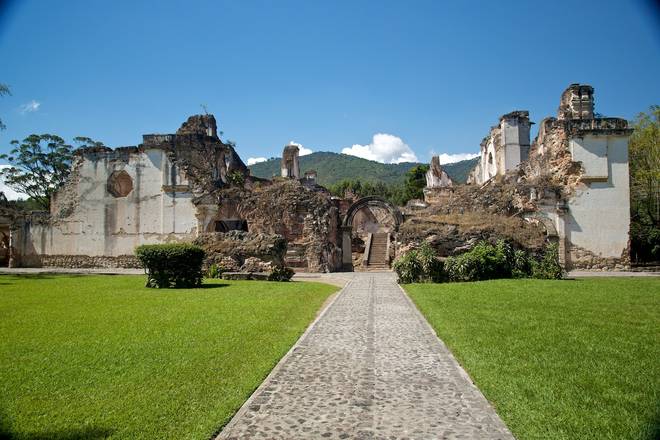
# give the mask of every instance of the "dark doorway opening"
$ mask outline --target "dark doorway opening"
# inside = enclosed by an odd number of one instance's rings
[[[243,231],[248,232],[248,225],[246,220],[240,219],[222,219],[215,222],[214,231],[217,232],[227,232],[235,230]]]

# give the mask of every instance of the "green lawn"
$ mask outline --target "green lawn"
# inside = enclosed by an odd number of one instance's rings
[[[204,289],[160,290],[144,288],[144,276],[0,276],[0,438],[32,439],[120,438],[129,439],[205,439],[224,425],[308,326],[323,303],[336,288],[325,284],[222,281],[205,281]]]
[[[489,400],[518,439],[660,439],[660,278],[594,278],[561,281],[527,280],[502,280],[472,283],[410,285],[405,287],[419,308]]]

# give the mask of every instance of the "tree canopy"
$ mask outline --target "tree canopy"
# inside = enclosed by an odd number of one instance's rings
[[[405,205],[409,200],[417,198],[423,198],[423,189],[425,185],[425,175],[429,165],[419,165],[412,168],[406,172],[403,183],[392,183],[364,181],[360,179],[345,179],[338,183],[328,186],[328,190],[335,196],[343,197],[348,189],[357,197],[376,196],[382,197],[394,205],[401,206]]]
[[[5,184],[18,192],[26,194],[33,203],[45,210],[49,210],[51,196],[68,178],[73,157],[74,148],[57,135],[47,134],[38,135],[33,134],[20,141],[15,140],[11,142],[12,148],[9,154],[0,154],[0,159],[8,161],[10,166],[0,171],[0,177],[4,179]],[[86,137],[77,137],[73,140],[81,147],[96,147],[103,146],[103,144]]]
[[[0,83],[0,96],[7,95],[11,95],[10,90],[8,86]],[[0,130],[4,130],[6,127],[3,123],[1,119],[0,120]]]
[[[648,261],[656,261],[660,259],[660,106],[652,105],[648,113],[640,112],[633,125],[634,131],[630,138],[629,149],[629,155],[631,206],[631,252],[633,259],[639,262]]]

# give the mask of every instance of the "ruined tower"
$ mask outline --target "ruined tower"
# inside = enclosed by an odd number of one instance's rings
[[[481,144],[480,161],[470,174],[469,183],[481,184],[498,175],[502,175],[514,169],[522,162],[528,159],[530,148],[530,127],[529,112],[524,110],[517,110],[506,114],[500,117],[499,124],[491,128],[489,135],[485,137]]]
[[[562,94],[558,111],[558,119],[562,120],[587,119],[594,119],[594,100],[593,96],[594,92],[593,86],[575,83],[569,86]]]
[[[453,181],[442,168],[440,164],[439,156],[433,156],[428,170],[426,174],[426,186],[423,190],[424,198],[425,202],[430,203],[447,203],[453,191]]]
[[[433,156],[431,162],[429,169],[426,174],[426,188],[438,188],[451,187],[453,184],[452,180],[442,168],[440,164],[439,156]]]
[[[281,169],[281,176],[285,178],[296,179],[300,179],[299,156],[299,146],[293,143],[290,143],[284,147],[282,156]]]
[[[514,111],[504,115],[500,119],[501,141],[501,146],[504,150],[504,170],[498,170],[498,175],[502,171],[506,172],[512,170],[521,162],[527,159],[529,155],[530,145],[530,130],[529,111]]]

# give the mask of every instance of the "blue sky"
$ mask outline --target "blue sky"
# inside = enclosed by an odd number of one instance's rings
[[[10,139],[20,139],[32,133],[56,133],[68,139],[78,135],[90,136],[113,147],[140,143],[142,133],[173,133],[189,115],[202,112],[201,103],[216,116],[225,139],[236,141],[242,159],[278,156],[286,142],[295,141],[314,151],[341,151],[346,147],[384,161],[395,161],[405,157],[428,161],[432,152],[452,154],[477,152],[480,141],[501,114],[517,109],[529,109],[533,122],[555,114],[561,92],[572,82],[590,83],[596,90],[596,110],[604,115],[631,118],[653,104],[660,104],[660,22],[650,2],[638,1],[420,1],[153,1],[72,1],[61,2],[27,0],[4,3],[0,17],[0,82],[11,86],[12,96],[0,98],[0,117],[8,127],[0,133],[0,151],[7,151]]]

